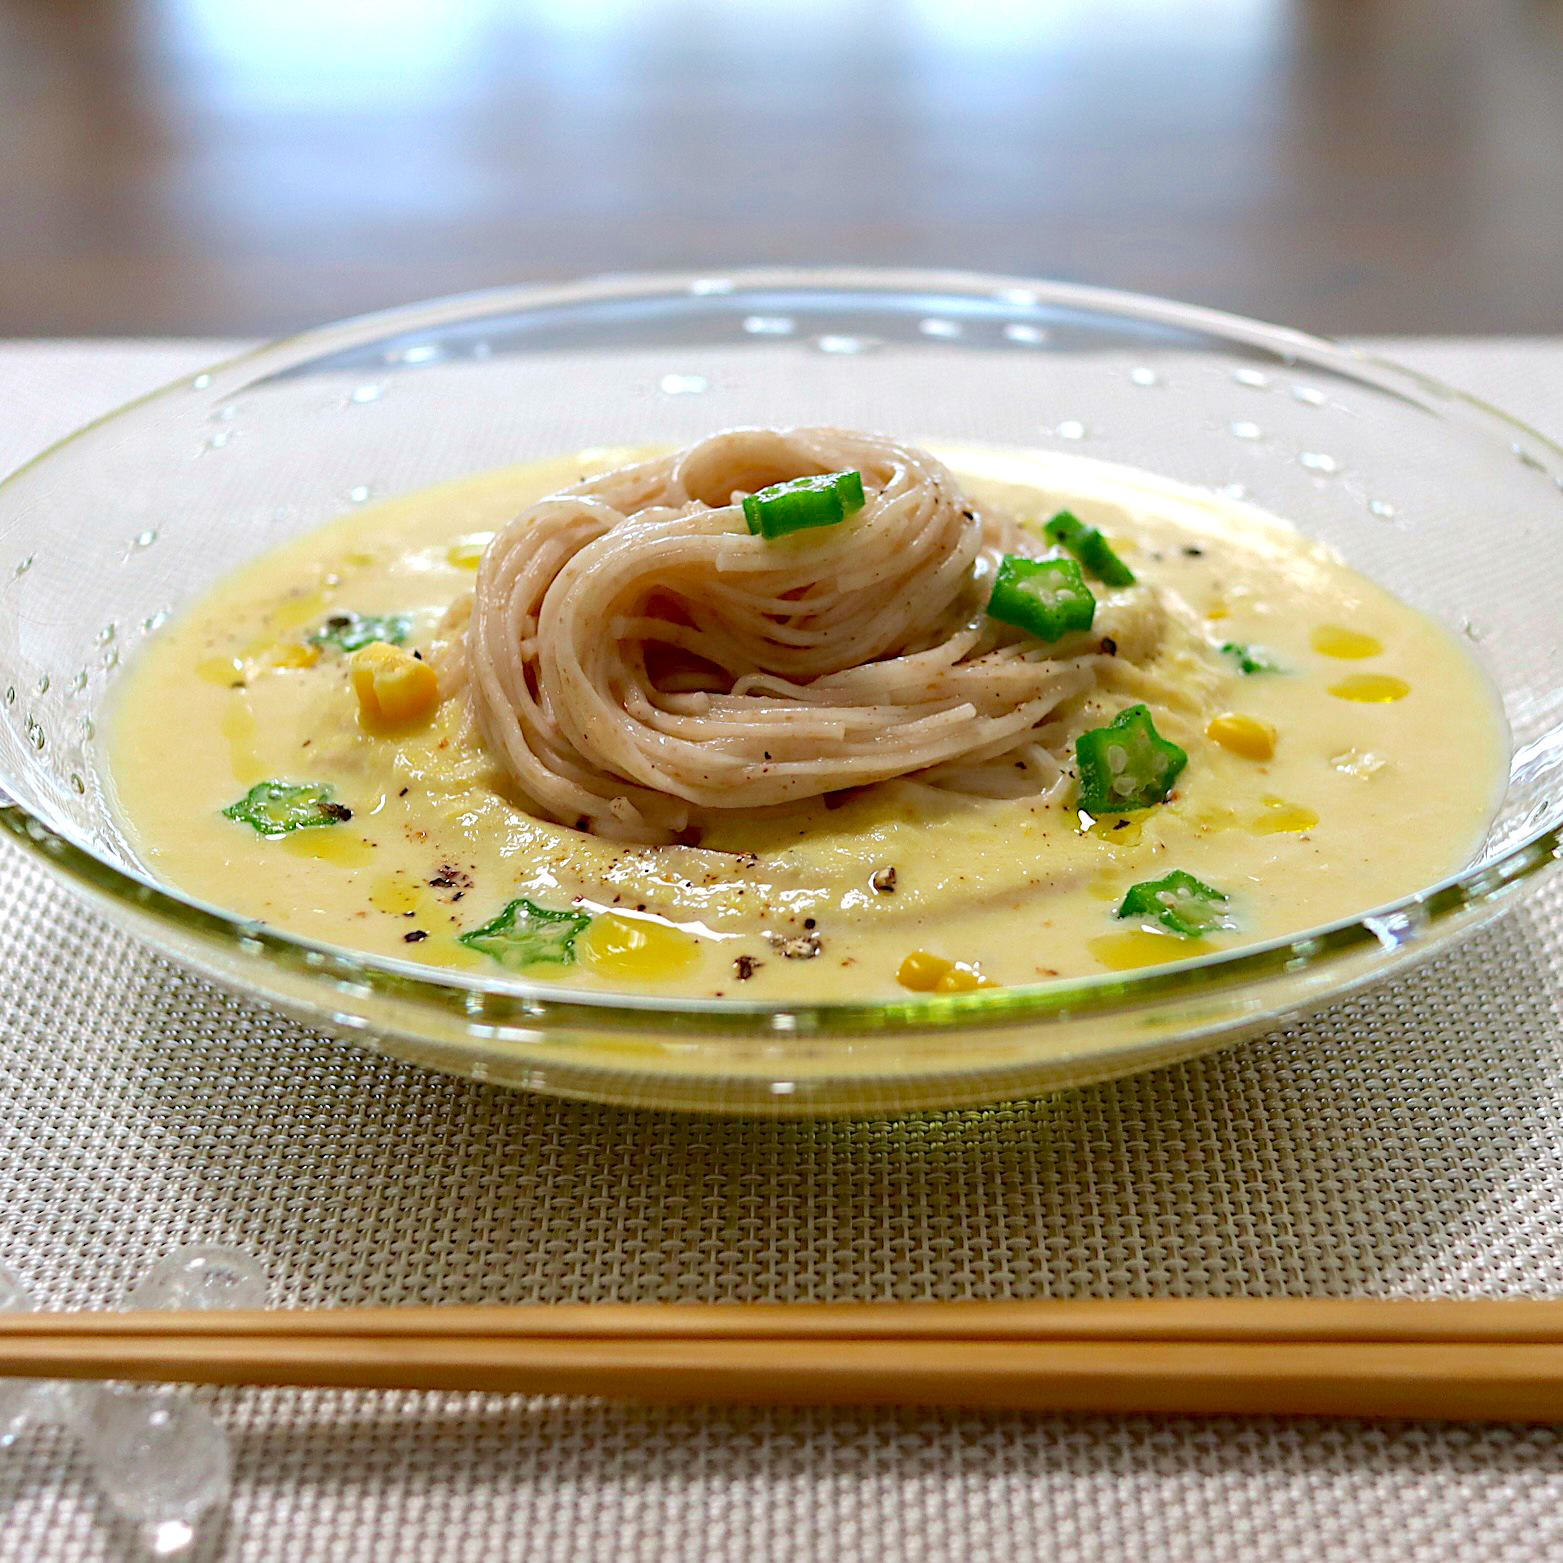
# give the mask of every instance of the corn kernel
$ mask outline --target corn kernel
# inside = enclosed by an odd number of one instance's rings
[[[431,717],[439,703],[438,679],[433,668],[399,647],[376,641],[352,654],[351,677],[359,704],[361,720],[368,724],[402,726]]]
[[[1206,735],[1228,751],[1253,761],[1266,761],[1274,756],[1277,734],[1275,728],[1262,720],[1237,713],[1227,712],[1216,717],[1207,725]]]
[[[940,979],[954,968],[954,963],[925,951],[915,951],[904,959],[898,971],[897,978],[899,984],[913,991],[924,992],[934,991]]]
[[[933,991],[941,993],[973,991],[980,988],[988,988],[996,985],[986,979],[976,967],[962,962],[950,965],[949,969],[940,975],[934,985]]]

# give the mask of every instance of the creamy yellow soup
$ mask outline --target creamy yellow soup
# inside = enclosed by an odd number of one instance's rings
[[[631,847],[530,817],[515,804],[456,698],[422,722],[390,727],[363,710],[349,655],[328,634],[346,616],[404,616],[407,651],[433,647],[445,609],[468,590],[486,539],[536,498],[647,453],[603,449],[432,489],[366,509],[261,559],[215,589],[149,645],[127,678],[113,720],[111,769],[125,831],[148,871],[189,894],[308,938],[418,963],[586,988],[752,999],[878,997],[1078,976],[1181,960],[1327,925],[1415,892],[1463,866],[1478,845],[1501,793],[1507,741],[1495,701],[1479,669],[1447,633],[1276,520],[1210,494],[1074,457],[942,448],[970,496],[1037,527],[1062,506],[1103,531],[1154,597],[1163,624],[1156,652],[1090,698],[1101,725],[1138,700],[1190,758],[1167,802],[1126,815],[1090,816],[1076,799],[976,799],[894,782],[719,826],[696,846]],[[271,837],[224,813],[263,781],[330,786],[334,818]],[[562,960],[507,965],[479,935],[517,903],[571,918]],[[1217,914],[1197,933],[1155,913],[1171,901],[1125,898],[1179,870],[1218,895]]]

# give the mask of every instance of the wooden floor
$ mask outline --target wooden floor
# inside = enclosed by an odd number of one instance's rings
[[[1192,299],[1330,332],[1563,332],[1563,0],[653,0],[0,0],[0,335],[263,333],[443,292],[584,273],[777,261],[934,264],[1071,278]]]

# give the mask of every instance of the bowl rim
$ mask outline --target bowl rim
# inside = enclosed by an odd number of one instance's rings
[[[684,998],[564,988],[515,976],[479,975],[378,956],[294,935],[180,892],[112,861],[36,816],[9,793],[0,774],[0,828],[64,881],[140,923],[161,923],[208,946],[255,956],[355,992],[411,1000],[489,1031],[519,1021],[531,1032],[550,1027],[664,1035],[675,1019],[690,1038],[797,1040],[984,1030],[1118,1015],[1339,966],[1341,994],[1362,983],[1360,956],[1386,968],[1433,949],[1563,858],[1563,822],[1539,825],[1501,854],[1403,898],[1302,933],[1152,968],[949,994],[882,999],[809,1001]],[[258,344],[123,403],[47,446],[0,480],[0,493],[103,427],[150,404],[299,354],[364,345],[392,333],[425,330],[491,314],[650,299],[765,293],[946,294],[1022,308],[1077,310],[1208,334],[1335,373],[1445,413],[1452,408],[1513,443],[1517,437],[1563,463],[1563,446],[1514,417],[1440,380],[1345,343],[1204,306],[1078,283],[961,270],[846,266],[759,266],[593,276],[573,281],[488,288],[366,313]]]

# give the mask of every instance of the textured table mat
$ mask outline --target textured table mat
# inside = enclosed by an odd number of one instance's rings
[[[52,1306],[108,1306],[160,1253],[189,1240],[232,1242],[265,1256],[287,1304],[678,1299],[1563,1292],[1563,885],[1558,882],[1478,940],[1395,989],[1258,1042],[1175,1069],[1031,1104],[867,1122],[733,1122],[564,1104],[425,1074],[259,1013],[187,977],[102,925],[4,842],[0,846],[0,1255]],[[468,1396],[231,1392],[213,1402],[235,1443],[236,1493],[227,1519],[196,1557],[346,1563],[613,1563],[1090,1560],[1528,1560],[1563,1554],[1563,1436],[1548,1428],[813,1411],[637,1410],[566,1401]],[[0,345],[0,472],[87,417],[218,354],[221,343]],[[94,1498],[64,1435],[40,1429],[0,1456],[0,1561],[78,1563],[130,1556],[131,1540]],[[1563,434],[1563,342],[1384,342],[1380,348]]]

